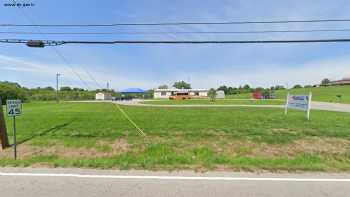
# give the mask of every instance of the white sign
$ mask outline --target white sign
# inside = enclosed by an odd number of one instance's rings
[[[11,117],[18,116],[22,114],[22,105],[21,100],[7,100],[7,115]]]
[[[307,95],[290,95],[288,98],[287,105],[288,108],[297,109],[301,110],[306,111],[308,110],[309,100],[309,96]]]
[[[309,95],[290,95],[288,92],[287,97],[285,109],[285,114],[287,114],[288,108],[300,110],[308,112],[307,113],[307,119],[309,119],[311,107],[311,103],[312,95],[310,91]]]

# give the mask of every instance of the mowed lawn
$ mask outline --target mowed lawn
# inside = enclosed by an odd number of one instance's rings
[[[326,87],[304,88],[299,88],[288,90],[280,90],[276,91],[276,95],[278,99],[286,99],[286,96],[288,91],[292,94],[307,94],[312,91],[313,97],[311,98],[315,101],[329,102],[342,103],[349,103],[350,105],[350,85],[345,85],[343,86],[332,86]],[[253,96],[249,93],[250,94],[243,94],[233,95],[227,96],[227,98],[242,99],[249,99]],[[341,98],[337,97],[337,95],[341,95]]]
[[[214,101],[212,101],[208,99],[197,99],[177,100],[172,100],[164,99],[162,100],[147,100],[143,102],[144,104],[163,105],[284,105],[286,101],[274,99],[276,100],[269,100],[241,99],[218,99]]]
[[[18,124],[19,158],[16,162],[12,158],[12,148],[0,152],[0,166],[39,166],[132,169],[171,170],[181,169],[206,170],[264,170],[275,171],[279,170],[292,171],[304,170],[309,171],[350,171],[350,114],[321,111],[312,111],[310,121],[305,120],[304,113],[299,111],[290,111],[287,117],[283,115],[283,109],[251,108],[159,108],[132,106],[121,106],[125,111],[147,135],[142,137],[112,103],[28,103],[23,106],[24,114],[16,120]],[[7,124],[10,135],[12,132],[12,120],[8,119]]]

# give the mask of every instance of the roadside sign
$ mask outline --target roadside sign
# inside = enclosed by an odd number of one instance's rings
[[[13,117],[18,116],[22,114],[22,105],[21,100],[7,100],[7,114],[9,117]]]
[[[310,91],[309,95],[291,95],[288,93],[287,95],[285,109],[285,114],[287,114],[288,110],[288,108],[292,109],[301,110],[306,112],[307,118],[309,121],[311,106],[312,93]]]
[[[7,115],[11,117],[13,117],[13,139],[14,155],[14,159],[17,159],[17,151],[16,134],[16,116],[18,116],[22,114],[22,104],[21,100],[8,100],[6,101],[7,107]]]

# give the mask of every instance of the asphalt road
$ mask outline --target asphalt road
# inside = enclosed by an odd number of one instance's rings
[[[152,197],[185,196],[219,196],[223,197],[227,196],[244,197],[248,196],[279,197],[290,197],[299,196],[318,197],[327,196],[338,197],[349,196],[350,190],[350,174],[327,174],[323,173],[291,174],[281,174],[263,173],[259,174],[247,173],[212,172],[208,173],[180,172],[157,172],[135,171],[105,171],[73,169],[50,169],[26,168],[22,169],[16,168],[0,168],[0,196],[9,197],[38,197],[42,196],[59,197],[95,197],[99,196],[110,197],[122,196],[123,197],[148,196]]]

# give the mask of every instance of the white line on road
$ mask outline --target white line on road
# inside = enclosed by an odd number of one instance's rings
[[[262,178],[256,177],[214,177],[184,176],[153,176],[131,175],[98,175],[76,174],[72,174],[38,173],[16,173],[0,172],[0,176],[12,176],[35,177],[62,177],[85,178],[108,179],[131,179],[166,180],[193,180],[216,181],[266,181],[289,182],[350,182],[350,179],[340,178],[287,178],[265,177],[260,177]]]

